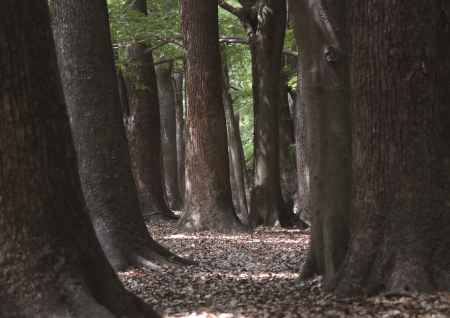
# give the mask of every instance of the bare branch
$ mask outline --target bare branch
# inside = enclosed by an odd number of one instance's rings
[[[243,19],[244,17],[244,12],[243,8],[239,8],[235,7],[228,3],[224,0],[219,0],[218,2],[220,7],[225,10],[234,15],[240,19]]]

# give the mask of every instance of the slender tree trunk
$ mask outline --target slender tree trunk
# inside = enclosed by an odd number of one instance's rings
[[[345,255],[349,236],[349,211],[351,176],[350,160],[351,156],[349,100],[348,63],[345,53],[346,49],[345,36],[345,3],[337,0],[319,0],[313,1],[304,0],[300,1],[290,1],[295,15],[297,42],[299,46],[299,60],[300,70],[299,95],[304,105],[305,140],[310,180],[310,187],[308,208],[312,215],[312,240],[310,257],[302,271],[305,277],[316,273],[324,275],[325,282],[329,283],[334,277]],[[301,112],[303,105],[299,104]]]
[[[124,289],[102,252],[89,218],[81,189],[74,146],[57,67],[55,50],[51,32],[47,1],[41,0],[27,1],[19,0],[11,1],[7,0],[0,3],[0,110],[1,123],[0,128],[0,250],[0,317],[31,317],[35,318],[54,317],[159,317],[150,308]]]
[[[288,221],[286,216],[287,210],[282,199],[280,182],[278,121],[279,87],[281,67],[281,56],[284,38],[286,18],[286,2],[282,1],[259,1],[257,5],[258,14],[263,15],[259,17],[257,26],[250,35],[250,47],[252,58],[253,93],[254,105],[254,186],[251,197],[250,214],[250,222],[254,225],[274,225],[279,222],[286,226]]]
[[[55,15],[54,30],[58,51],[58,60],[77,153],[81,182],[84,194],[93,224],[102,247],[113,267],[118,270],[133,265],[140,264],[144,265],[158,253],[168,258],[174,256],[154,241],[149,234],[142,216],[130,166],[130,161],[123,124],[109,30],[106,4],[105,0],[82,0],[76,1],[60,0],[55,3]]]
[[[240,136],[239,124],[234,114],[232,98],[230,94],[230,87],[228,70],[226,56],[222,53],[222,61],[223,83],[222,95],[225,113],[228,139],[228,152],[230,160],[230,180],[234,206],[239,218],[243,224],[248,224],[248,212],[245,187],[244,170],[244,166],[245,162],[241,156],[242,150],[242,142]]]
[[[179,186],[179,192],[182,205],[184,204],[185,182],[185,154],[184,129],[185,125],[184,118],[184,86],[183,84],[184,80],[184,71],[182,72],[177,72],[173,74],[173,84],[175,93],[176,101],[176,131],[177,153],[177,170]],[[179,209],[183,209],[181,205]]]
[[[450,106],[450,93],[448,86],[450,79],[450,6],[447,1],[415,1],[349,1],[352,30],[352,67],[353,175],[352,212],[354,221],[352,225],[352,239],[348,253],[337,281],[337,292],[343,294],[382,292],[398,294],[450,289],[450,216],[449,212],[450,184]]]
[[[127,88],[129,100],[130,112],[127,121],[127,134],[134,177],[142,210],[145,216],[156,213],[170,219],[177,219],[169,208],[165,199],[163,168],[161,153],[160,108],[157,84],[152,52],[148,50],[147,46],[141,43],[131,43],[128,49],[128,59],[130,64],[127,71]],[[147,14],[146,0],[132,0],[131,8],[143,14]]]
[[[156,66],[156,72],[160,109],[161,137],[164,179],[166,197],[169,204],[173,209],[179,209],[181,202],[179,192],[177,161],[176,122],[176,102],[175,93],[172,81],[172,65],[169,63],[164,63]]]
[[[229,167],[227,149],[227,139],[224,110],[222,102],[221,81],[222,76],[218,37],[218,14],[217,1],[190,0],[181,0],[182,22],[187,62],[187,79],[186,77],[188,107],[186,117],[186,176],[185,211],[180,221],[182,228],[193,231],[204,230],[232,231],[242,228],[233,208],[229,177]]]

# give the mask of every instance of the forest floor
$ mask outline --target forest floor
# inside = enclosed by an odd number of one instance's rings
[[[196,266],[177,267],[171,266],[159,271],[143,269],[133,269],[119,274],[126,287],[141,297],[168,318],[239,318],[254,317],[258,318],[287,317],[370,317],[393,318],[406,317],[441,318],[450,317],[450,293],[446,293],[400,297],[374,297],[366,299],[337,299],[322,291],[320,278],[302,282],[298,276],[299,269],[304,261],[309,240],[309,230],[296,230],[259,228],[253,234],[229,235],[206,232],[193,234],[181,233],[173,221],[160,221],[149,225],[153,237],[179,255],[195,259],[200,264]]]

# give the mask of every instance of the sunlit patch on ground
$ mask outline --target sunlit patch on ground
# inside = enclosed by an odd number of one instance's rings
[[[192,234],[179,232],[175,222],[160,221],[149,226],[153,236],[161,243],[180,255],[191,257],[199,262],[199,266],[177,267],[169,267],[159,272],[140,269],[132,269],[119,275],[126,287],[143,298],[168,318],[218,318],[327,317],[402,317],[445,318],[450,317],[450,293],[395,299],[382,297],[377,297],[366,299],[338,300],[322,291],[320,279],[301,281],[299,277],[299,270],[304,262],[309,241],[309,231],[260,228],[253,234],[225,235],[208,232]]]

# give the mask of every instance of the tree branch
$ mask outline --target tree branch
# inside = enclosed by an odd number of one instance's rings
[[[243,19],[244,17],[244,12],[243,8],[239,8],[235,7],[228,3],[224,0],[219,0],[218,2],[220,7],[225,10],[234,15],[240,19]]]

